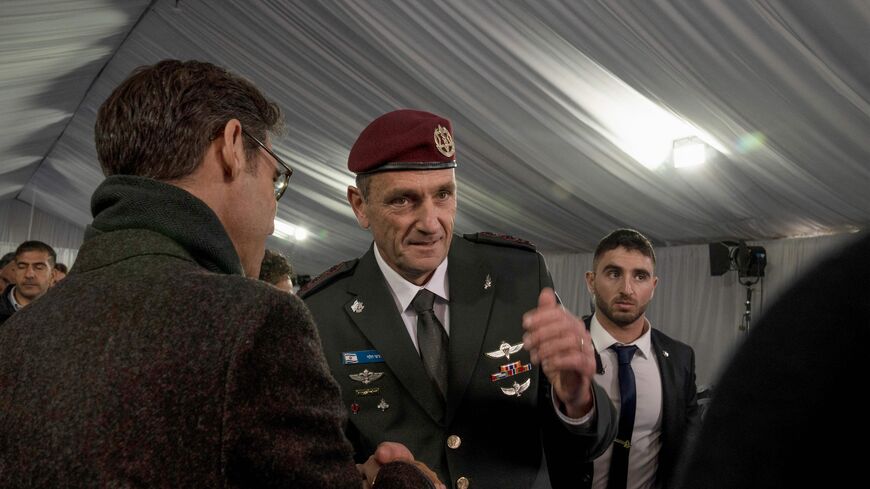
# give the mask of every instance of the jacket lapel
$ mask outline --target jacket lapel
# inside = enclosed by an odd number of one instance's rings
[[[662,386],[662,431],[663,443],[668,436],[670,427],[674,425],[672,418],[675,413],[674,405],[677,388],[676,369],[670,354],[663,349],[658,336],[656,330],[652,330],[652,345],[658,365]]]
[[[444,416],[443,405],[436,387],[426,373],[419,356],[407,332],[385,280],[374,257],[374,249],[370,248],[368,252],[361,258],[348,289],[352,296],[344,305],[345,312],[381,355],[392,373],[410,394],[436,422],[441,422]]]
[[[475,259],[469,244],[456,235],[452,242],[448,263],[448,274],[450,301],[450,325],[448,381],[448,412],[447,423],[451,422],[462,399],[483,352],[483,342],[488,326],[495,293],[499,285],[492,270],[485,264],[485,260]]]

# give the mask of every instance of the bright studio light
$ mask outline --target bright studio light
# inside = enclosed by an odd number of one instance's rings
[[[307,239],[309,233],[306,229],[292,224],[283,220],[276,218],[274,221],[274,227],[273,236],[277,237],[281,239],[301,241]]]
[[[681,139],[675,140],[673,144],[673,163],[675,168],[684,168],[702,165],[706,162],[706,155],[707,145],[699,137],[690,137]]]

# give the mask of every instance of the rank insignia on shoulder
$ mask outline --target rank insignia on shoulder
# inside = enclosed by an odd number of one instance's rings
[[[365,350],[359,351],[342,352],[342,360],[344,365],[375,363],[382,363],[384,361],[380,353],[376,350]]]
[[[519,238],[505,234],[501,234],[489,232],[478,232],[480,233],[468,234],[464,234],[463,237],[468,240],[475,242],[480,243],[519,248],[531,251],[536,251],[536,247],[532,242]]]
[[[491,358],[500,358],[505,357],[506,359],[510,359],[510,355],[516,353],[521,350],[523,346],[522,342],[515,345],[511,345],[503,340],[496,351],[488,352],[484,353]]]
[[[335,280],[351,272],[357,265],[359,259],[354,259],[337,264],[328,269],[306,284],[298,291],[298,296],[303,299],[320,290],[330,284]]]
[[[512,386],[507,388],[501,387],[502,392],[506,395],[511,396],[515,396],[519,397],[528,389],[530,385],[531,380],[530,378],[521,384],[515,381]]]
[[[372,382],[379,380],[384,374],[383,372],[373,372],[365,369],[361,372],[356,374],[349,374],[349,378],[355,381],[360,382],[366,385]]]

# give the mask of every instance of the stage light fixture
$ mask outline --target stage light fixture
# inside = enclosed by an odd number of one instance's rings
[[[706,162],[707,152],[707,144],[696,136],[678,139],[673,142],[673,150],[672,154],[673,160],[673,164],[675,168],[687,168],[701,165]]]
[[[711,276],[717,276],[722,275],[731,270],[737,270],[739,278],[763,278],[766,266],[766,249],[760,246],[748,246],[742,241],[735,242],[731,241],[709,243],[710,266]]]

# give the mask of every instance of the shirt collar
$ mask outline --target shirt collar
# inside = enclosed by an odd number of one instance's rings
[[[20,310],[24,306],[19,303],[16,299],[15,296],[14,291],[16,287],[14,286],[9,289],[8,297],[12,305],[15,310],[16,311]]]
[[[597,319],[597,315],[593,314],[590,326],[590,334],[594,345],[599,354],[600,354],[619,342],[608,333]],[[630,344],[637,346],[639,351],[644,358],[652,358],[651,335],[652,326],[648,319],[644,316],[645,326],[645,331],[639,338]]]
[[[447,257],[442,261],[436,269],[428,282],[422,286],[416,285],[408,281],[391,268],[382,257],[376,244],[374,246],[374,253],[377,264],[385,278],[397,301],[401,311],[405,311],[418,292],[424,288],[430,291],[445,301],[449,301],[449,289],[447,281]]]

